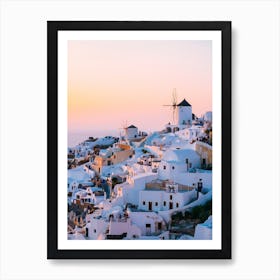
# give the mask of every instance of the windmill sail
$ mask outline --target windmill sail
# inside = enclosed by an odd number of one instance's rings
[[[165,106],[171,107],[172,113],[172,119],[174,125],[176,123],[176,119],[177,113],[176,115],[177,107],[177,95],[176,88],[174,88],[172,92],[172,100],[170,105],[162,105]]]

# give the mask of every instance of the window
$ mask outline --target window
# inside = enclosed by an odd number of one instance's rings
[[[165,164],[163,167],[164,171],[166,168]]]
[[[143,201],[143,205],[145,205],[145,201]]]
[[[163,205],[166,206],[166,201],[165,202],[164,200]]]
[[[155,202],[155,206],[158,206],[158,202]]]
[[[94,229],[93,232],[96,233],[96,229]]]
[[[172,170],[176,169],[174,168],[176,167],[172,166]]]
[[[176,203],[176,207],[178,208],[179,207],[179,203]]]
[[[151,228],[151,224],[146,224],[146,228]]]
[[[186,159],[186,164],[190,163],[189,162],[189,159],[187,157]]]
[[[162,223],[158,223],[158,230],[161,230],[162,228]]]
[[[172,200],[172,195],[170,195],[170,200]]]

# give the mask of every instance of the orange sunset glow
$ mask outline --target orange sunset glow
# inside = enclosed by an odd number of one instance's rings
[[[161,106],[172,102],[172,90],[176,87],[178,103],[185,98],[192,106],[193,112],[199,117],[207,111],[212,111],[212,50],[211,41],[205,40],[196,41],[190,40],[163,41],[155,40],[140,41],[135,40],[127,41],[99,41],[68,41],[68,132],[91,131],[89,132],[101,131],[118,130],[125,122],[136,125],[139,129],[148,132],[162,130],[165,124],[172,121],[172,112],[169,107]]]

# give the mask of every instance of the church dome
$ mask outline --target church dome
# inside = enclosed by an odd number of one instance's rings
[[[193,150],[189,149],[178,149],[174,150],[168,150],[164,155],[162,159],[165,161],[170,162],[181,163],[185,163],[186,158],[187,158],[192,161],[195,160],[199,160],[200,158],[198,154],[198,153]]]

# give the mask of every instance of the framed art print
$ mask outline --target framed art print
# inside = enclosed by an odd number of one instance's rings
[[[48,259],[55,259],[225,259],[231,258],[231,21],[206,22],[202,21],[168,22],[129,21],[125,22],[69,21],[49,21],[47,25],[48,31],[48,227]]]

